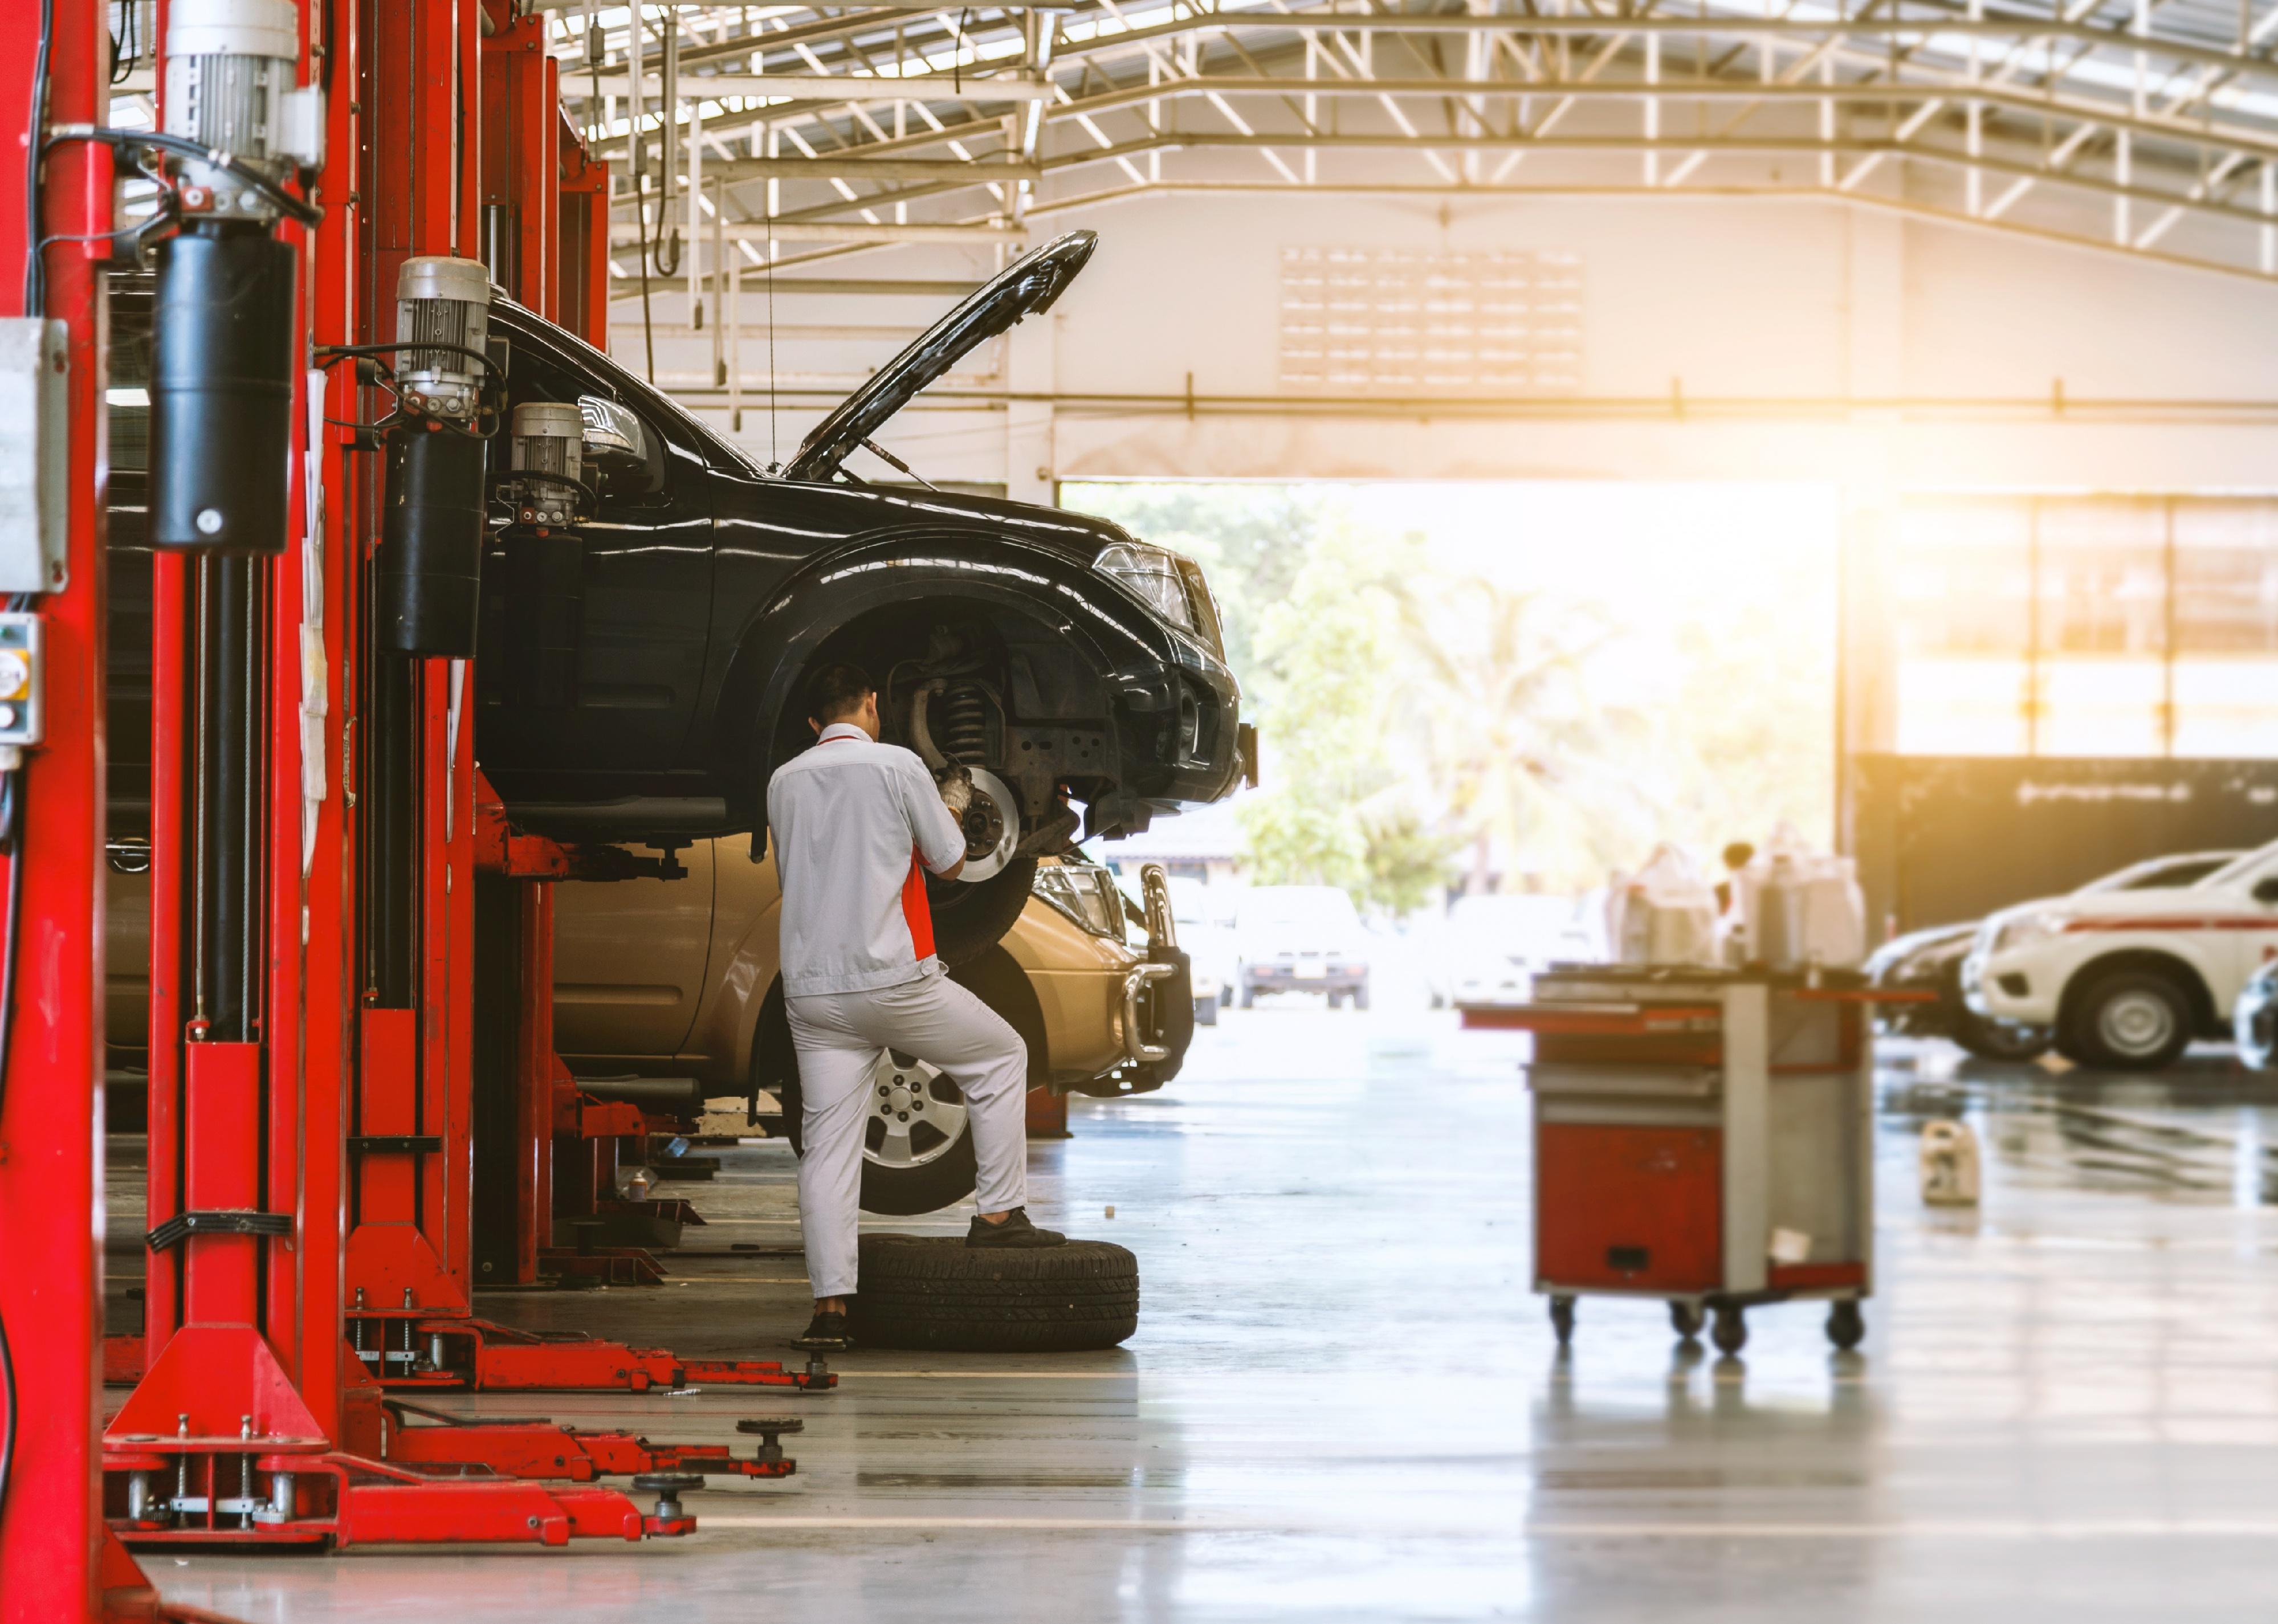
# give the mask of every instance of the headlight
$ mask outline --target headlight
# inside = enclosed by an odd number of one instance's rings
[[[1119,542],[1104,548],[1095,559],[1094,568],[1116,579],[1133,591],[1163,619],[1189,631],[1195,629],[1194,616],[1177,556],[1164,549],[1145,543]]]
[[[2068,922],[2065,915],[2046,911],[2030,911],[2008,917],[1999,921],[1991,933],[1990,950],[1995,953],[2012,950],[2062,932]]]

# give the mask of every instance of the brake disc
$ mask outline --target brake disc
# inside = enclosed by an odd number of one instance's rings
[[[969,767],[973,787],[973,797],[962,820],[967,840],[967,861],[958,878],[970,884],[992,879],[1008,865],[1019,842],[1021,828],[1019,802],[1003,781],[983,767]]]

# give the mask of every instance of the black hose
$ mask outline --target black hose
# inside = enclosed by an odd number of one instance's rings
[[[401,340],[394,342],[317,347],[312,351],[315,357],[326,364],[340,359],[372,356],[407,350],[437,351],[458,355],[479,362],[502,387],[506,382],[504,375],[490,355],[470,347],[431,340]]]
[[[36,141],[27,141],[26,183],[27,215],[25,241],[34,246],[24,272],[24,315],[36,317],[43,313],[43,251],[40,245],[42,217],[41,166],[44,154],[43,144]],[[34,134],[42,127],[46,118],[50,45],[53,31],[53,0],[42,0],[40,29],[33,72],[32,97],[26,130]]]
[[[90,140],[119,149],[152,149],[170,152],[226,172],[261,194],[276,208],[302,225],[313,228],[325,217],[321,207],[290,194],[271,178],[248,166],[232,155],[187,139],[159,132],[125,130],[100,125],[59,125],[37,150],[42,153],[57,142]]]

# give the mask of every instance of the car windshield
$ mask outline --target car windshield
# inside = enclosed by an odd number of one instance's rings
[[[2196,886],[2213,888],[2236,884],[2256,875],[2278,859],[2278,841],[2245,853],[2222,865],[2196,882]]]
[[[1348,893],[1335,887],[1271,887],[1252,888],[1242,896],[1237,915],[1240,926],[1245,929],[1293,927],[1335,931],[1356,929],[1358,923],[1357,912]]]
[[[2239,854],[2233,852],[2216,852],[2155,858],[2134,864],[2098,879],[2079,888],[2079,895],[2101,894],[2119,891],[2177,888],[2196,884]]]

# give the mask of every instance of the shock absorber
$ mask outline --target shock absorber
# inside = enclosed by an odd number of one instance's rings
[[[980,689],[971,682],[952,683],[942,695],[940,721],[936,736],[940,750],[951,759],[970,766],[985,764],[987,758],[987,700]]]

